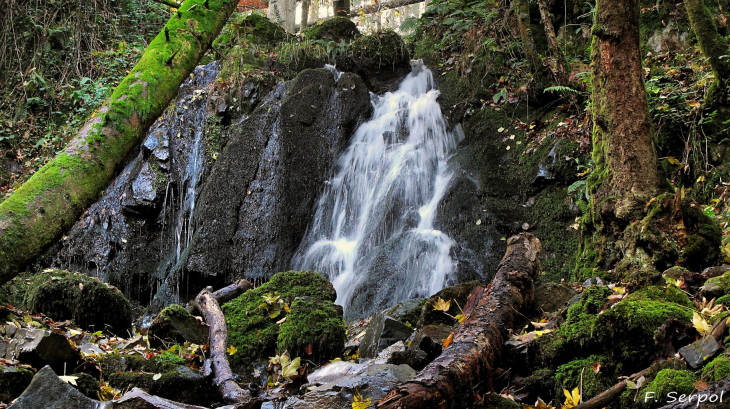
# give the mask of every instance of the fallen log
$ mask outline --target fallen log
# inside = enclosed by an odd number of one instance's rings
[[[235,381],[226,356],[227,340],[227,329],[223,313],[213,294],[211,287],[207,287],[200,292],[194,302],[203,315],[210,328],[209,344],[210,348],[210,366],[214,376],[214,382],[226,402],[237,404],[239,408],[252,408],[260,403],[257,399],[251,396],[249,392],[241,388]]]
[[[34,258],[76,222],[78,218],[96,199],[116,173],[132,149],[137,146],[149,127],[161,114],[178,91],[179,86],[190,74],[235,10],[238,0],[185,0],[160,33],[152,40],[139,61],[98,110],[94,112],[86,124],[62,151],[9,197],[0,203],[0,285],[16,276],[21,268]]]
[[[522,317],[519,310],[525,310],[532,304],[534,296],[533,280],[541,270],[538,255],[540,251],[540,241],[528,232],[509,238],[506,253],[491,284],[486,287],[479,286],[470,295],[464,309],[466,320],[456,331],[451,345],[435,360],[420,372],[414,379],[397,387],[378,403],[378,408],[394,409],[437,408],[457,408],[470,407],[473,402],[473,389],[479,383],[486,382],[487,387],[491,386],[492,366],[499,357],[510,328],[515,328]]]
[[[253,284],[247,280],[243,279],[237,281],[237,282],[213,292],[212,294],[218,304],[221,305],[231,300],[236,298],[245,292],[254,288]]]

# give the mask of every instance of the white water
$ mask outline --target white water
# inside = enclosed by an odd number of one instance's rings
[[[401,84],[398,91],[373,98],[374,113],[372,119],[359,127],[352,138],[350,146],[339,158],[335,176],[327,185],[318,203],[314,220],[294,260],[297,269],[317,271],[329,277],[338,294],[337,303],[347,309],[353,296],[366,278],[383,264],[383,254],[388,260],[388,264],[399,277],[393,281],[399,283],[388,296],[390,305],[417,296],[428,296],[442,289],[456,265],[449,254],[454,241],[433,226],[438,206],[453,176],[453,169],[448,163],[448,156],[455,151],[457,144],[456,136],[447,130],[446,122],[436,101],[439,91],[434,90],[432,72],[416,61],[412,72]]]

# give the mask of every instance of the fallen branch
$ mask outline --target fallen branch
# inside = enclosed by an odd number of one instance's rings
[[[178,9],[181,8],[182,5],[168,0],[152,0],[152,1],[168,6],[172,8]]]
[[[239,296],[245,292],[253,288],[253,284],[247,280],[241,279],[235,283],[214,292],[212,294],[218,304],[221,305]]]
[[[248,391],[242,389],[234,380],[233,375],[226,357],[227,337],[227,330],[224,316],[217,301],[213,294],[211,287],[207,287],[201,291],[194,301],[196,305],[203,315],[210,328],[209,345],[210,343],[210,359],[211,367],[214,377],[214,383],[219,389],[223,398],[226,402],[239,404],[241,408],[250,408],[257,404],[257,399],[253,398]]]
[[[523,319],[519,311],[529,307],[534,298],[533,279],[541,272],[538,257],[540,241],[528,232],[509,238],[506,253],[490,286],[486,288],[479,286],[471,293],[464,309],[467,319],[456,331],[451,345],[435,360],[410,381],[399,386],[378,403],[379,408],[395,409],[436,408],[459,408],[471,406],[473,398],[472,390],[478,383],[485,382],[491,385],[492,366],[501,353],[501,348],[508,336],[508,329],[513,328]]]

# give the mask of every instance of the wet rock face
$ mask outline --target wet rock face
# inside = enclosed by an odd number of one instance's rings
[[[306,70],[291,82],[279,85],[248,115],[232,118],[214,85],[218,70],[216,63],[197,68],[193,76],[182,85],[176,102],[152,127],[139,150],[101,197],[81,218],[57,247],[51,250],[54,265],[95,276],[120,288],[126,296],[152,306],[153,313],[170,304],[190,299],[206,285],[217,287],[238,277],[267,278],[289,267],[289,261],[309,222],[311,210],[326,178],[331,172],[338,154],[356,125],[370,115],[371,107],[367,87],[357,75],[344,73],[336,81],[332,72],[324,69]]]
[[[305,70],[289,84],[279,86],[248,120],[232,128],[227,147],[222,153],[203,193],[196,219],[198,227],[187,264],[187,270],[256,278],[270,276],[276,272],[285,270],[310,220],[312,208],[326,178],[333,168],[335,159],[357,123],[368,116],[371,110],[367,88],[359,77],[345,72],[336,83],[331,72],[325,69]]]

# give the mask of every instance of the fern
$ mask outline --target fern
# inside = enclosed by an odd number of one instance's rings
[[[580,92],[570,87],[557,85],[555,86],[548,87],[543,90],[546,92],[550,92],[569,93],[578,93]]]
[[[570,194],[586,186],[586,181],[584,180],[578,180],[569,186],[566,193]]]

